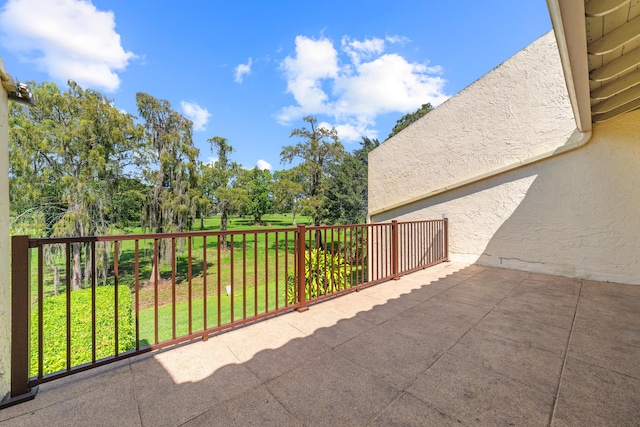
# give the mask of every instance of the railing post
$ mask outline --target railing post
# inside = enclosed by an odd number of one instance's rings
[[[391,247],[392,253],[392,266],[393,280],[400,280],[399,269],[399,239],[398,220],[392,220],[392,249]]]
[[[30,354],[29,350],[30,336],[30,262],[29,237],[22,235],[20,236],[12,236],[11,280],[12,284],[11,309],[11,384],[10,398],[2,403],[0,407],[11,406],[34,398],[38,388],[31,389],[29,385],[29,366]]]
[[[305,243],[306,229],[305,225],[299,225],[298,227],[296,243],[297,243],[297,258],[298,266],[297,270],[298,300],[300,305],[297,311],[302,312],[309,310],[307,303],[306,296],[306,283],[305,272],[306,268],[305,257],[305,251],[306,247]]]
[[[445,262],[449,262],[449,253],[448,244],[449,242],[448,219],[446,216],[444,219],[444,252]]]

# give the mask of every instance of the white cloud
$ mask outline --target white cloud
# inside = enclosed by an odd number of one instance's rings
[[[101,88],[107,91],[114,91],[120,86],[120,80],[116,71],[123,71],[135,55],[122,47],[120,35],[115,31],[115,17],[112,11],[99,11],[89,0],[9,0],[0,11],[1,42],[3,47],[15,54],[24,62],[33,64],[57,81],[73,80],[85,87]]]
[[[184,101],[180,102],[184,115],[193,122],[193,127],[194,131],[204,131],[211,115],[207,109],[203,108],[197,104]]]
[[[404,36],[394,35],[389,35],[385,37],[386,41],[393,44],[398,44],[403,45],[412,41],[408,38]]]
[[[341,40],[343,51],[349,55],[353,64],[357,65],[360,64],[361,60],[383,52],[385,48],[385,41],[379,38],[365,39],[364,41],[352,40],[346,36]]]
[[[359,141],[363,136],[368,137],[372,139],[378,138],[379,131],[371,128],[376,123],[360,122],[356,122],[352,123],[342,124],[335,126],[337,132],[340,140],[353,142],[354,141]]]
[[[206,162],[204,163],[207,165],[211,166],[215,166],[215,164],[218,160],[218,158],[216,157],[208,157]]]
[[[266,169],[270,171],[272,170],[272,165],[266,161],[261,159],[257,161],[256,165],[260,170],[264,170]]]
[[[247,64],[240,64],[236,67],[235,72],[235,82],[240,83],[244,82],[243,81],[244,76],[250,74],[251,70],[252,62],[252,58],[249,58]]]
[[[348,142],[358,140],[362,136],[375,137],[379,132],[374,128],[377,115],[392,112],[404,114],[413,111],[429,101],[435,107],[448,98],[444,90],[445,80],[440,76],[442,69],[438,66],[428,66],[428,61],[421,63],[411,62],[397,53],[385,53],[387,45],[402,44],[410,40],[400,36],[388,36],[384,39],[376,38],[353,40],[346,36],[341,39],[341,54],[336,50],[332,41],[326,38],[315,40],[299,35],[296,39],[296,51],[294,57],[289,56],[283,61],[282,66],[287,83],[287,91],[293,95],[296,103],[282,108],[278,116],[278,122],[286,125],[306,115],[325,115],[332,118],[341,140]]]
[[[280,123],[287,123],[291,120],[304,114],[324,113],[329,111],[326,107],[325,103],[329,97],[322,88],[322,80],[336,78],[339,72],[338,61],[338,53],[335,49],[331,40],[324,38],[315,40],[302,36],[297,36],[295,40],[296,48],[296,54],[295,58],[287,56],[282,64],[287,80],[287,91],[293,95],[298,105],[284,109],[279,118]]]

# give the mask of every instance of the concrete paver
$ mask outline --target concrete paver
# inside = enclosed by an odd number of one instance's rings
[[[411,395],[433,406],[453,419],[459,421],[464,425],[477,425],[486,426],[509,425],[523,426],[527,425],[542,426],[548,422],[553,406],[553,395],[509,378],[482,365],[458,358],[450,354],[446,354],[407,390]]]
[[[292,312],[199,341],[135,357],[41,385],[37,399],[0,411],[0,427],[41,425],[60,426],[100,426],[371,425],[532,425],[536,426],[613,425],[640,425],[640,286],[613,284],[480,266],[446,263],[312,306],[306,313]]]
[[[552,425],[557,426],[624,426],[636,426],[640,424],[640,379],[630,377],[613,372],[572,358],[568,358],[564,371],[557,404]]]

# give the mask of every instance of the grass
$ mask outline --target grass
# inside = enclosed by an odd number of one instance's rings
[[[139,340],[141,346],[148,345],[186,335],[191,331],[195,332],[222,325],[228,324],[235,320],[243,319],[258,314],[266,312],[266,303],[268,299],[269,311],[285,306],[286,283],[279,283],[277,294],[274,284],[268,287],[263,283],[256,286],[249,286],[244,290],[234,291],[232,304],[231,298],[224,289],[219,296],[215,293],[207,295],[206,303],[207,313],[207,322],[205,327],[204,320],[204,298],[193,298],[191,306],[191,326],[189,323],[189,301],[175,302],[175,316],[176,320],[174,336],[173,312],[174,314],[173,304],[166,304],[158,307],[158,340],[155,339],[155,308],[151,307],[140,310],[139,315]],[[267,291],[269,298],[264,298]],[[233,319],[231,311],[233,305]]]
[[[70,298],[69,322],[67,321],[66,294],[48,298],[43,301],[43,364],[42,369],[45,374],[67,369],[67,324],[70,324],[70,367],[76,366],[93,361],[92,322],[92,295],[91,288],[72,292]],[[96,287],[95,300],[95,360],[115,355],[115,341],[115,286]],[[135,334],[133,326],[131,306],[132,300],[128,287],[121,285],[118,289],[118,354],[135,348]],[[31,313],[31,375],[35,376],[38,372],[38,312],[37,308]]]

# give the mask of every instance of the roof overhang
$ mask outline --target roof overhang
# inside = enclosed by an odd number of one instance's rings
[[[591,122],[600,122],[640,108],[640,2],[634,0],[547,0],[549,10],[560,53],[567,85],[578,129],[584,132],[591,130]]]
[[[573,110],[577,128],[582,132],[590,132],[592,123],[590,99],[587,47],[585,17],[585,6],[583,0],[547,0],[549,10],[559,50],[567,87]]]

